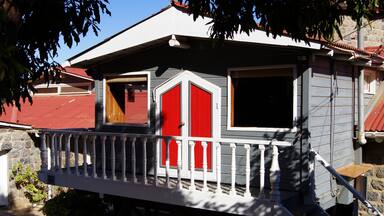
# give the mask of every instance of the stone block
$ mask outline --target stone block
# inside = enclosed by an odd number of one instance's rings
[[[367,199],[370,201],[378,201],[380,197],[379,193],[372,191],[368,191],[367,194]]]
[[[382,204],[378,204],[380,205],[375,206],[381,213],[384,212],[384,205]]]
[[[380,178],[384,178],[384,167],[378,167],[376,170],[376,177]]]
[[[377,179],[373,179],[371,183],[371,185],[373,189],[383,191],[384,189],[384,181],[382,180]]]

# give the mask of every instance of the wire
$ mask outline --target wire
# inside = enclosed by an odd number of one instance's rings
[[[358,31],[357,30],[356,28],[355,30],[347,34],[343,35],[342,34],[342,38],[340,38],[333,42],[337,42],[340,41],[345,37],[350,35]],[[362,28],[364,28],[368,26],[377,21],[379,20],[372,20],[374,21],[370,21],[366,24],[361,27]]]

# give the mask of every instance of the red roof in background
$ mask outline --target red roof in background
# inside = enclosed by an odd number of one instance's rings
[[[384,57],[384,47],[382,46],[372,46],[370,47],[365,47],[364,49],[369,52],[374,53],[383,57]]]
[[[65,129],[74,128],[94,128],[95,124],[94,122],[95,111],[94,106],[95,94],[83,95],[77,96],[73,95],[69,96],[37,96],[33,97],[33,105],[30,105],[28,102],[22,105],[21,110],[23,111],[18,111],[16,107],[5,107],[6,113],[0,116],[0,121],[30,125],[35,128]]]
[[[375,106],[369,114],[365,121],[365,131],[372,131],[370,132],[379,131],[384,131],[384,98],[382,97],[376,104]]]
[[[91,79],[93,80],[91,76],[87,75],[86,70],[86,69],[79,68],[73,67],[64,67],[65,71],[62,72],[65,73],[76,75],[87,79]]]

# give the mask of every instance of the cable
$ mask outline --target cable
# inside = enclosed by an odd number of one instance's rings
[[[333,42],[337,42],[343,40],[341,39],[352,34],[358,31],[357,30],[356,28],[355,30],[347,34],[343,35],[342,34],[342,38],[340,38]],[[370,21],[366,24],[361,27],[362,28],[364,28],[368,26],[369,25],[370,25],[375,22],[379,20],[372,20],[374,21]]]

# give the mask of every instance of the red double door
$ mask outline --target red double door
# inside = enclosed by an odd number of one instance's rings
[[[212,137],[213,126],[212,123],[213,98],[212,93],[191,82],[188,82],[188,88],[183,88],[182,83],[177,84],[161,94],[161,134],[165,136],[209,137],[208,138]],[[195,142],[194,154],[195,152],[195,168],[199,169],[203,169],[203,148],[200,141]],[[177,167],[178,147],[175,141],[170,142],[170,167]],[[209,171],[212,167],[212,143],[209,142],[207,146],[207,165]],[[166,156],[166,146],[165,142],[162,142],[161,149],[161,162],[162,166],[165,166]],[[182,148],[186,148],[185,142]],[[188,156],[190,155],[188,151]]]

